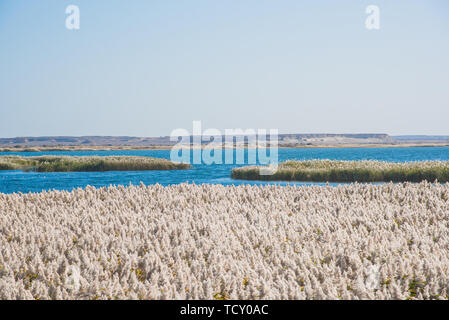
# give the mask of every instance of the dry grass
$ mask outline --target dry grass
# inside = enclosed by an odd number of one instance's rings
[[[33,194],[0,194],[0,299],[394,299],[446,299],[449,293],[449,235],[448,231],[449,185],[420,184],[344,185],[336,187],[225,186],[215,185],[140,186],[78,189],[71,192],[56,191]]]
[[[132,171],[163,170],[188,169],[191,167],[189,164],[175,163],[165,159],[131,156],[108,156],[104,157],[94,156],[46,156],[30,157],[8,156],[0,156],[0,170],[18,170],[44,172],[65,172],[74,171],[78,172],[85,171]]]
[[[65,151],[122,151],[145,150],[169,150],[173,147],[170,145],[162,145],[140,146],[135,146],[119,145],[115,146],[111,145],[105,146],[90,146],[76,145],[74,146],[41,146],[5,147],[0,147],[0,153],[9,152],[42,152]]]
[[[323,160],[310,160],[306,161],[287,161],[279,164],[277,171],[270,175],[263,175],[260,170],[265,167],[251,166],[233,169],[231,175],[234,179],[257,180],[303,181],[308,182],[413,182],[420,182],[425,180],[433,182],[437,180],[442,183],[449,182],[449,161],[430,161],[399,163],[376,161],[345,161]]]

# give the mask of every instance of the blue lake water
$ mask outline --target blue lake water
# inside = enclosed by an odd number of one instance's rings
[[[68,190],[89,185],[99,187],[113,185],[127,185],[131,184],[138,185],[141,181],[145,184],[154,184],[169,185],[183,183],[236,185],[241,184],[278,184],[282,185],[291,184],[310,184],[312,183],[264,182],[234,180],[230,178],[231,168],[243,165],[227,165],[223,164],[217,165],[194,164],[192,170],[158,171],[130,172],[80,172],[58,173],[44,173],[13,171],[0,171],[0,193],[27,192],[40,192],[44,190]],[[419,147],[417,148],[330,148],[308,149],[279,149],[279,161],[284,161],[290,159],[302,160],[313,159],[352,160],[376,160],[400,162],[431,160],[449,160],[449,147]],[[170,159],[170,150],[160,150],[146,151],[107,151],[31,152],[1,153],[0,155],[16,155],[27,156],[50,155],[66,155],[77,156],[96,155],[100,156],[121,155],[145,156]]]

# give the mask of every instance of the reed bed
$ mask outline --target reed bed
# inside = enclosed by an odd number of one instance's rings
[[[93,188],[25,194],[0,194],[0,299],[447,299],[449,294],[449,234],[448,230],[449,200],[449,185],[424,183],[417,184],[352,185],[328,186],[250,186],[194,185],[186,184],[164,187],[159,185]]]
[[[449,161],[429,161],[400,163],[377,161],[346,161],[324,160],[309,160],[305,161],[287,161],[279,164],[277,170],[273,169],[272,174],[263,174],[263,170],[268,171],[271,167],[251,166],[232,169],[231,177],[235,179],[252,180],[267,180],[317,182],[420,182],[425,180],[432,182],[437,181],[443,183],[449,182]]]
[[[41,146],[8,147],[0,147],[0,153],[13,152],[43,152],[66,151],[114,151],[147,150],[170,150],[172,146],[170,145],[162,145],[140,146],[133,146],[121,145],[113,146],[115,145],[101,146],[94,145],[90,146],[78,145],[74,145],[72,146]]]
[[[0,170],[18,170],[44,172],[64,172],[105,171],[136,171],[159,170],[165,170],[188,169],[192,166],[188,164],[180,163],[175,163],[169,160],[157,158],[132,156],[108,156],[104,157],[96,156],[43,156],[31,157],[9,156],[0,156]]]

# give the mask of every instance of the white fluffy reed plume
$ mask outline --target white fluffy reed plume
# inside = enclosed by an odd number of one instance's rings
[[[422,184],[350,185],[334,187],[257,186],[183,185],[164,187],[160,185],[77,189],[71,192],[55,191],[36,194],[0,194],[0,299],[292,299],[447,299],[449,286],[449,185]]]

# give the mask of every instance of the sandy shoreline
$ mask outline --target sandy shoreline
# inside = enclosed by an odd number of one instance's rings
[[[41,147],[0,147],[0,153],[11,152],[40,152],[63,151],[124,151],[147,150],[171,150],[173,146],[159,145],[161,146],[81,146],[63,146]],[[280,149],[304,149],[327,148],[396,148],[419,147],[449,147],[448,143],[406,143],[402,144],[338,144],[330,145],[332,144],[314,145],[303,145],[295,146],[281,145],[277,147]],[[235,147],[232,149],[247,148],[243,146],[241,147]],[[203,146],[202,149],[207,149],[207,146]],[[250,146],[250,148],[255,148],[255,146]],[[197,147],[193,148],[197,150]],[[227,149],[224,146],[223,149]]]

